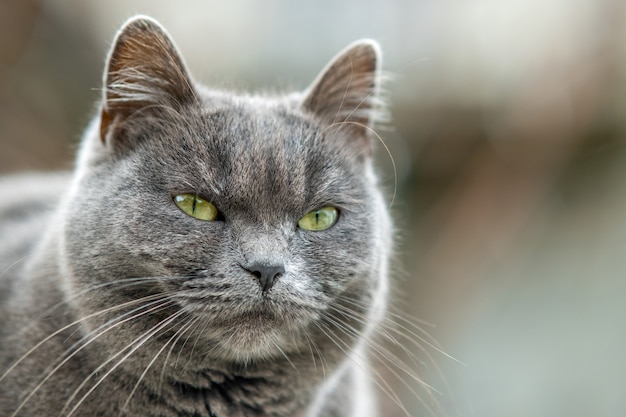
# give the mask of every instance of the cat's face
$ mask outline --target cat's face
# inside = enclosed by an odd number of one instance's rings
[[[144,299],[166,318],[173,315],[210,348],[211,355],[235,361],[273,357],[310,348],[311,339],[325,334],[341,306],[353,309],[366,318],[371,305],[381,309],[386,290],[386,261],[390,245],[388,217],[371,168],[367,113],[375,87],[377,53],[369,43],[349,50],[324,72],[307,94],[278,98],[241,97],[194,88],[169,40],[153,21],[132,21],[119,35],[109,61],[102,117],[92,127],[82,151],[81,164],[68,208],[70,214],[65,227],[65,247],[71,290],[89,295],[75,300],[86,315],[115,306]],[[152,67],[136,49],[156,48],[165,60]],[[341,75],[346,69],[346,55],[349,59],[353,84]],[[365,331],[366,321],[351,323],[356,333]],[[138,317],[137,330],[148,314]]]

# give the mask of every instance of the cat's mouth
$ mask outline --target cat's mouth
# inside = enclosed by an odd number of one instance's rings
[[[259,323],[274,324],[276,325],[283,322],[274,312],[269,309],[257,308],[246,311],[242,311],[230,319],[224,324],[247,325],[258,325]]]
[[[223,300],[208,300],[201,298],[181,300],[181,304],[186,311],[193,314],[204,318],[209,322],[211,327],[227,327],[236,326],[259,325],[259,324],[279,326],[285,325],[288,320],[288,314],[285,310],[285,306],[279,306],[274,302],[268,299],[254,300],[239,300],[232,302],[226,302]]]
[[[221,323],[215,323],[218,337],[218,343],[221,347],[221,352],[227,358],[235,361],[278,357],[293,350],[298,344],[297,339],[301,329],[296,325],[294,320],[288,320],[267,310],[252,310],[237,315]]]
[[[179,305],[206,325],[202,327],[208,336],[215,341],[237,340],[239,345],[236,350],[241,354],[255,352],[263,346],[267,349],[271,345],[278,344],[285,347],[285,340],[299,339],[302,332],[306,332],[313,322],[317,321],[321,313],[319,307],[303,297],[299,298],[289,292],[274,288],[267,292],[237,293],[230,287],[228,293],[221,287],[224,283],[212,282],[208,290],[204,285],[195,287],[192,293],[185,292],[183,297],[177,298]],[[260,356],[268,356],[268,351]],[[224,290],[222,294],[217,288]]]
[[[220,333],[224,332],[241,334],[243,333],[260,335],[264,332],[296,332],[301,328],[307,326],[310,321],[315,319],[314,313],[289,304],[279,305],[273,301],[264,299],[247,303],[221,304],[215,309],[207,309],[206,305],[196,304],[192,309],[194,314],[199,316],[207,322],[207,327]]]

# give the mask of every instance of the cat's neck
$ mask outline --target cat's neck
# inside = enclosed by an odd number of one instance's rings
[[[209,368],[197,373],[190,378],[177,378],[171,375],[160,389],[157,402],[162,403],[177,410],[182,414],[194,410],[190,415],[203,415],[202,410],[210,410],[209,416],[248,416],[283,415],[304,416],[314,401],[318,384],[313,381],[304,368],[300,371],[284,363],[281,371],[271,370],[260,367],[226,371],[217,371]],[[152,392],[153,386],[143,392]],[[141,410],[133,410],[130,416]]]

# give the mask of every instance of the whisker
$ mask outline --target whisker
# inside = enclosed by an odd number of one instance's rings
[[[143,297],[146,299],[156,297],[158,299],[142,305],[110,320],[99,326],[84,336],[67,349],[62,355],[64,355],[72,351],[76,347],[81,346],[76,352],[72,353],[72,356],[104,334],[122,324],[172,304],[170,296],[179,292],[170,292],[168,293],[156,294],[152,296]],[[147,308],[164,301],[167,300],[165,303],[149,309],[145,310]]]
[[[428,389],[433,391],[443,396],[443,393],[408,371],[407,366],[398,356],[389,351],[382,345],[373,340],[369,340],[370,347],[378,354],[403,372],[408,376]],[[332,323],[347,333],[348,331],[352,337],[359,337],[359,332],[351,326],[339,319],[335,320],[328,318],[334,322]],[[349,318],[359,321],[364,324],[367,324],[367,321],[359,318],[351,314]],[[332,306],[342,315],[347,314],[336,309],[339,306]],[[397,374],[396,376],[401,379]]]
[[[410,341],[411,339],[401,332],[394,328],[396,326],[405,331],[418,340],[436,351],[440,354],[462,365],[467,366],[466,364],[444,351],[428,333],[414,323],[402,316],[388,311],[388,314],[395,319],[400,320],[417,330],[426,335],[429,339],[433,340],[432,342],[419,335],[406,326],[387,318],[393,325],[387,328],[406,338]],[[346,297],[342,297],[340,299],[357,307],[365,307],[354,300]]]
[[[202,334],[204,334],[205,331],[209,324],[209,322],[205,320],[204,326],[201,331],[197,332],[195,332],[196,337],[189,356],[189,359],[186,364],[185,367],[187,367],[191,362],[198,343]],[[178,362],[178,358],[180,358],[180,353],[181,355],[182,351],[181,349],[177,358],[176,365]]]
[[[81,398],[67,414],[65,417],[71,417],[91,393],[113,372],[127,359],[137,350],[144,345],[147,341],[181,315],[186,314],[185,310],[179,310],[160,322],[151,329],[145,332],[124,348],[110,358],[98,367],[76,388],[74,392],[66,402],[65,405],[61,411],[60,416],[68,409],[71,403],[81,390],[93,376],[97,374],[106,366],[129,349],[131,350],[107,371]]]
[[[137,315],[116,323],[112,326],[89,340],[69,355],[56,366],[46,375],[20,404],[11,416],[11,417],[15,417],[19,412],[36,393],[61,367],[82,350],[94,341],[112,328],[116,327],[126,322],[163,307],[173,302],[168,300],[165,304],[159,305]]]
[[[434,367],[437,374],[441,379],[442,382],[445,386],[448,393],[452,396],[452,390],[444,373],[441,368],[429,352],[417,341],[410,338],[410,337],[394,327],[389,327],[389,330],[401,336],[406,340],[412,345],[418,348],[421,352],[425,354],[430,362]],[[404,344],[392,337],[393,342],[395,345],[400,347],[405,354],[413,359],[414,356]],[[457,362],[462,364],[461,362],[457,361]]]
[[[415,347],[426,356],[429,362],[433,365],[436,372],[445,387],[445,390],[452,399],[454,397],[453,392],[443,371],[427,349],[419,342],[421,342],[435,350],[444,356],[464,365],[461,361],[444,352],[430,334],[403,316],[387,313],[398,320],[396,321],[386,316],[384,321],[376,326],[375,330],[395,346],[400,348],[404,354],[416,364],[424,362],[418,358],[411,352],[403,341],[407,341],[410,345]],[[355,320],[367,320],[366,316],[347,307],[342,305],[335,305],[332,307],[342,310],[340,314],[347,314]],[[346,297],[340,297],[343,301],[358,308],[367,308],[367,305],[359,301]],[[434,342],[431,343],[418,335],[406,326],[404,326],[398,321],[403,321],[417,330]],[[397,366],[401,363],[405,363],[396,355],[392,355],[400,362],[394,365],[402,370],[407,368],[404,366]],[[441,408],[440,402],[435,399],[436,403],[440,409],[442,413],[446,413]],[[402,341],[395,338],[394,334],[401,337]],[[383,350],[388,351],[386,347],[379,345]]]
[[[298,374],[300,374],[300,372],[289,358],[282,348],[273,340],[271,340],[272,343],[279,351],[285,358],[287,361],[293,368],[296,372]]]
[[[166,277],[158,276],[156,277],[124,278],[111,281],[91,286],[80,291],[74,292],[71,296],[67,296],[61,301],[55,304],[47,309],[32,320],[32,324],[24,326],[17,334],[22,334],[34,325],[39,321],[48,316],[58,308],[67,304],[68,301],[81,297],[90,292],[115,285],[122,284],[119,288],[126,288],[126,287],[152,281],[175,280],[189,278],[185,276]]]
[[[313,364],[315,371],[317,371],[317,364],[313,350],[313,346],[312,348],[313,343],[308,333],[309,332],[304,331],[303,334],[305,338],[307,341],[307,345],[311,354],[311,356]],[[325,371],[326,370],[322,369],[324,377],[324,381],[326,378]]]
[[[191,324],[198,320],[197,316],[195,319],[191,318],[165,343],[163,345],[155,355],[153,359],[149,362],[145,369],[140,376],[137,382],[131,391],[126,401],[122,406],[120,412],[120,416],[125,411],[131,399],[140,385],[145,376],[154,363],[165,349],[167,348],[170,343],[174,342],[189,328]]]
[[[434,398],[432,393],[435,392],[440,395],[444,394],[407,370],[407,366],[402,360],[392,353],[387,351],[384,347],[372,340],[369,340],[368,343],[371,350],[381,361],[386,366],[387,370],[393,374],[397,379],[433,416],[437,415],[427,404],[423,398],[413,388],[394,368],[394,367],[400,370],[413,380],[417,382],[425,388],[429,396],[437,406],[440,412],[445,415],[446,414],[438,400]],[[329,317],[330,322],[345,334],[357,338],[360,333],[354,328],[338,319],[334,320]],[[385,360],[389,362],[392,366],[388,365]]]
[[[375,374],[376,378],[372,378],[372,381],[402,410],[407,417],[412,417],[411,413],[406,408],[402,403],[400,399],[387,382],[376,369],[370,369]],[[351,357],[356,354],[350,347],[340,340],[338,341],[323,329],[322,323],[315,322],[315,324],[318,329],[346,355],[346,357],[353,361],[359,368],[363,370],[362,365]],[[344,346],[342,346],[337,342],[341,342]],[[328,332],[332,331],[327,327]],[[368,373],[365,369],[364,373]]]
[[[174,348],[178,342],[185,332],[192,329],[192,327],[197,326],[201,319],[201,317],[199,316],[194,319],[190,319],[184,331],[181,331],[172,344],[165,359],[161,370],[158,387],[157,389],[157,393],[160,393],[164,379],[165,372],[167,363],[169,359]],[[183,348],[186,342],[186,341],[183,344]],[[193,329],[192,331],[189,333],[193,333]],[[188,340],[189,335],[186,340]],[[173,365],[176,366],[176,363]]]
[[[176,360],[173,367],[177,367],[181,355],[185,347],[189,341],[193,334],[195,334],[197,338],[202,332],[198,332],[194,330],[194,331],[190,332],[181,346],[181,347],[176,358]],[[201,316],[198,316],[198,319],[195,325],[197,330],[197,328],[201,322],[200,320]],[[207,324],[205,321],[205,327],[202,329],[206,329]]]
[[[56,336],[76,325],[82,322],[107,313],[114,310],[126,307],[133,304],[144,301],[148,298],[155,298],[158,296],[154,295],[155,296],[149,296],[141,299],[133,300],[117,305],[108,308],[88,315],[69,324],[59,329],[42,340],[30,349],[18,359],[0,376],[0,382],[22,362],[30,355],[44,344]]]
[[[399,341],[392,335],[390,334],[388,330],[398,332],[398,330],[393,327],[387,327],[382,324],[378,323],[374,329],[376,331],[395,346],[399,346],[416,365],[420,364],[424,365],[424,362],[421,360],[410,351]],[[345,315],[364,324],[369,323],[369,319],[364,315],[341,305],[333,305],[332,308],[339,310],[340,314]],[[411,339],[411,343],[415,343],[419,350],[427,354],[429,353],[417,342]],[[402,334],[403,336],[407,336]]]

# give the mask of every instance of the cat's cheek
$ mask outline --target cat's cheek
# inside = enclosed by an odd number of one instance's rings
[[[275,296],[284,297],[288,299],[292,299],[298,301],[303,301],[314,305],[323,293],[323,287],[315,274],[310,274],[312,272],[305,261],[292,258],[287,265],[286,272],[282,278],[275,284]]]

